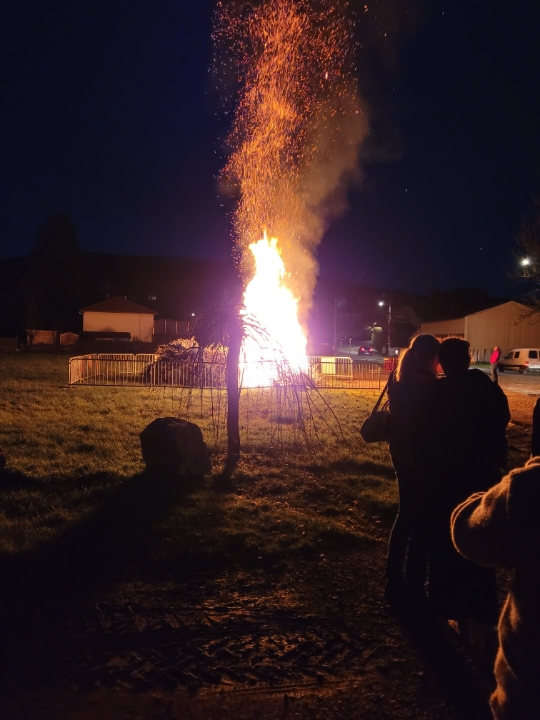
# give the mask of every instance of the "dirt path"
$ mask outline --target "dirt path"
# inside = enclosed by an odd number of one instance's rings
[[[372,535],[352,550],[282,558],[264,566],[221,565],[202,567],[179,563],[175,568],[149,558],[146,564],[125,568],[114,588],[94,598],[66,598],[65,607],[49,602],[46,588],[32,588],[31,598],[12,604],[9,627],[3,627],[2,674],[4,689],[0,715],[5,720],[132,720],[174,719],[181,720],[296,718],[351,720],[355,718],[437,720],[488,719],[487,698],[492,687],[491,660],[462,648],[449,629],[421,610],[397,616],[383,600],[382,572],[390,523],[376,520]],[[509,434],[512,467],[519,466],[527,459],[530,445],[530,421],[536,397],[509,392],[512,418]]]
[[[474,665],[445,627],[426,622],[422,617],[397,618],[382,598],[381,569],[386,545],[381,539],[354,553],[325,556],[263,570],[232,568],[220,573],[198,573],[183,581],[145,576],[119,585],[103,602],[70,619],[62,633],[47,639],[46,662],[25,668],[24,684],[42,688],[30,696],[18,687],[18,672],[10,671],[14,699],[1,716],[12,720],[101,718],[105,720],[144,718],[266,718],[289,717],[316,718],[426,718],[481,718],[489,688],[489,674]]]

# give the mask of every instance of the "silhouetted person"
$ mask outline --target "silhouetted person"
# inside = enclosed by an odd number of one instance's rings
[[[497,720],[539,720],[540,714],[540,457],[534,457],[522,468],[513,471],[487,492],[472,495],[454,510],[451,521],[453,538],[456,547],[466,558],[489,567],[502,567],[513,571],[510,587],[498,624],[499,647],[495,664],[497,687],[491,698],[492,711]]]
[[[499,346],[495,346],[493,350],[492,354],[490,358],[491,372],[492,381],[498,384],[498,365],[501,355],[501,350]]]
[[[500,387],[491,381],[487,375],[478,369],[470,369],[469,343],[457,338],[451,338],[441,342],[439,360],[445,375],[433,388],[426,416],[425,434],[428,439],[428,460],[432,474],[429,503],[431,507],[429,590],[429,598],[434,610],[445,618],[457,621],[460,631],[466,633],[470,618],[484,625],[495,625],[498,614],[495,571],[477,566],[461,557],[453,547],[450,534],[450,517],[453,509],[473,492],[487,490],[499,481],[507,460],[506,427],[510,419],[507,399]]]
[[[407,590],[422,590],[426,578],[427,560],[426,546],[422,537],[415,531],[425,526],[421,520],[425,491],[426,475],[422,468],[424,451],[418,432],[423,413],[423,406],[430,390],[437,381],[438,350],[440,343],[433,335],[421,334],[414,338],[409,348],[400,356],[395,373],[395,380],[389,384],[390,434],[389,448],[397,479],[399,494],[399,504],[398,513],[390,537],[385,575],[387,579],[385,595],[390,602],[401,599]],[[407,555],[407,562],[404,576],[404,563]]]

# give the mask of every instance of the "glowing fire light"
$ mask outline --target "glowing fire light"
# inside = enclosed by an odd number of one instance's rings
[[[231,153],[222,174],[226,187],[238,193],[238,202],[234,217],[235,255],[245,282],[244,304],[243,385],[266,386],[279,378],[283,358],[294,372],[307,369],[306,338],[303,329],[306,325],[318,272],[314,252],[324,233],[328,218],[344,209],[346,180],[355,172],[360,145],[368,130],[367,118],[363,112],[354,75],[355,62],[352,41],[352,24],[345,0],[260,0],[239,3],[217,0],[216,61],[221,57],[219,49],[224,47],[223,78],[238,78],[235,118],[227,141]],[[271,239],[257,240],[265,227]],[[230,100],[231,84],[225,92]]]
[[[308,363],[306,353],[307,340],[298,320],[298,300],[283,283],[286,273],[284,264],[278,250],[276,237],[268,240],[265,230],[263,238],[249,246],[255,260],[256,270],[244,293],[245,317],[245,335],[241,356],[244,364],[243,384],[248,387],[269,385],[275,380],[278,373],[277,364],[285,360],[294,371],[306,371]],[[257,332],[249,322],[250,316],[265,332],[264,336]]]

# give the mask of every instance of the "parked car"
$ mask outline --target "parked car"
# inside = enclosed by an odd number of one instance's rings
[[[520,373],[529,372],[540,372],[540,348],[520,348],[514,349],[500,360],[498,364],[499,371],[503,372],[507,370],[516,370]]]

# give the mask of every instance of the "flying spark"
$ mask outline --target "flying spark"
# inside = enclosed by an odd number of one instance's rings
[[[272,290],[267,280],[255,282],[255,287],[264,288],[264,296],[254,300],[252,291],[244,295],[246,313],[253,316],[275,339],[275,345],[261,353],[257,360],[275,358],[278,349],[296,367],[305,365],[305,329],[317,272],[314,250],[321,239],[329,216],[344,209],[344,180],[356,169],[359,145],[368,131],[366,116],[362,111],[353,72],[352,23],[347,12],[347,3],[339,0],[268,0],[256,4],[219,3],[215,41],[229,48],[241,83],[237,90],[236,114],[228,141],[231,153],[222,174],[224,184],[235,187],[239,199],[234,218],[236,254],[246,287],[252,288],[253,275],[272,271],[274,281]],[[277,298],[284,289],[294,301],[285,314]],[[279,315],[279,322],[272,321],[267,312],[261,312],[262,302]],[[304,359],[298,357],[299,343],[290,338],[300,332]],[[285,324],[291,326],[280,340],[277,328]],[[257,261],[255,248],[267,259],[263,262]],[[274,272],[281,262],[284,272]],[[266,231],[271,239],[260,238]],[[259,242],[267,243],[262,251]]]

